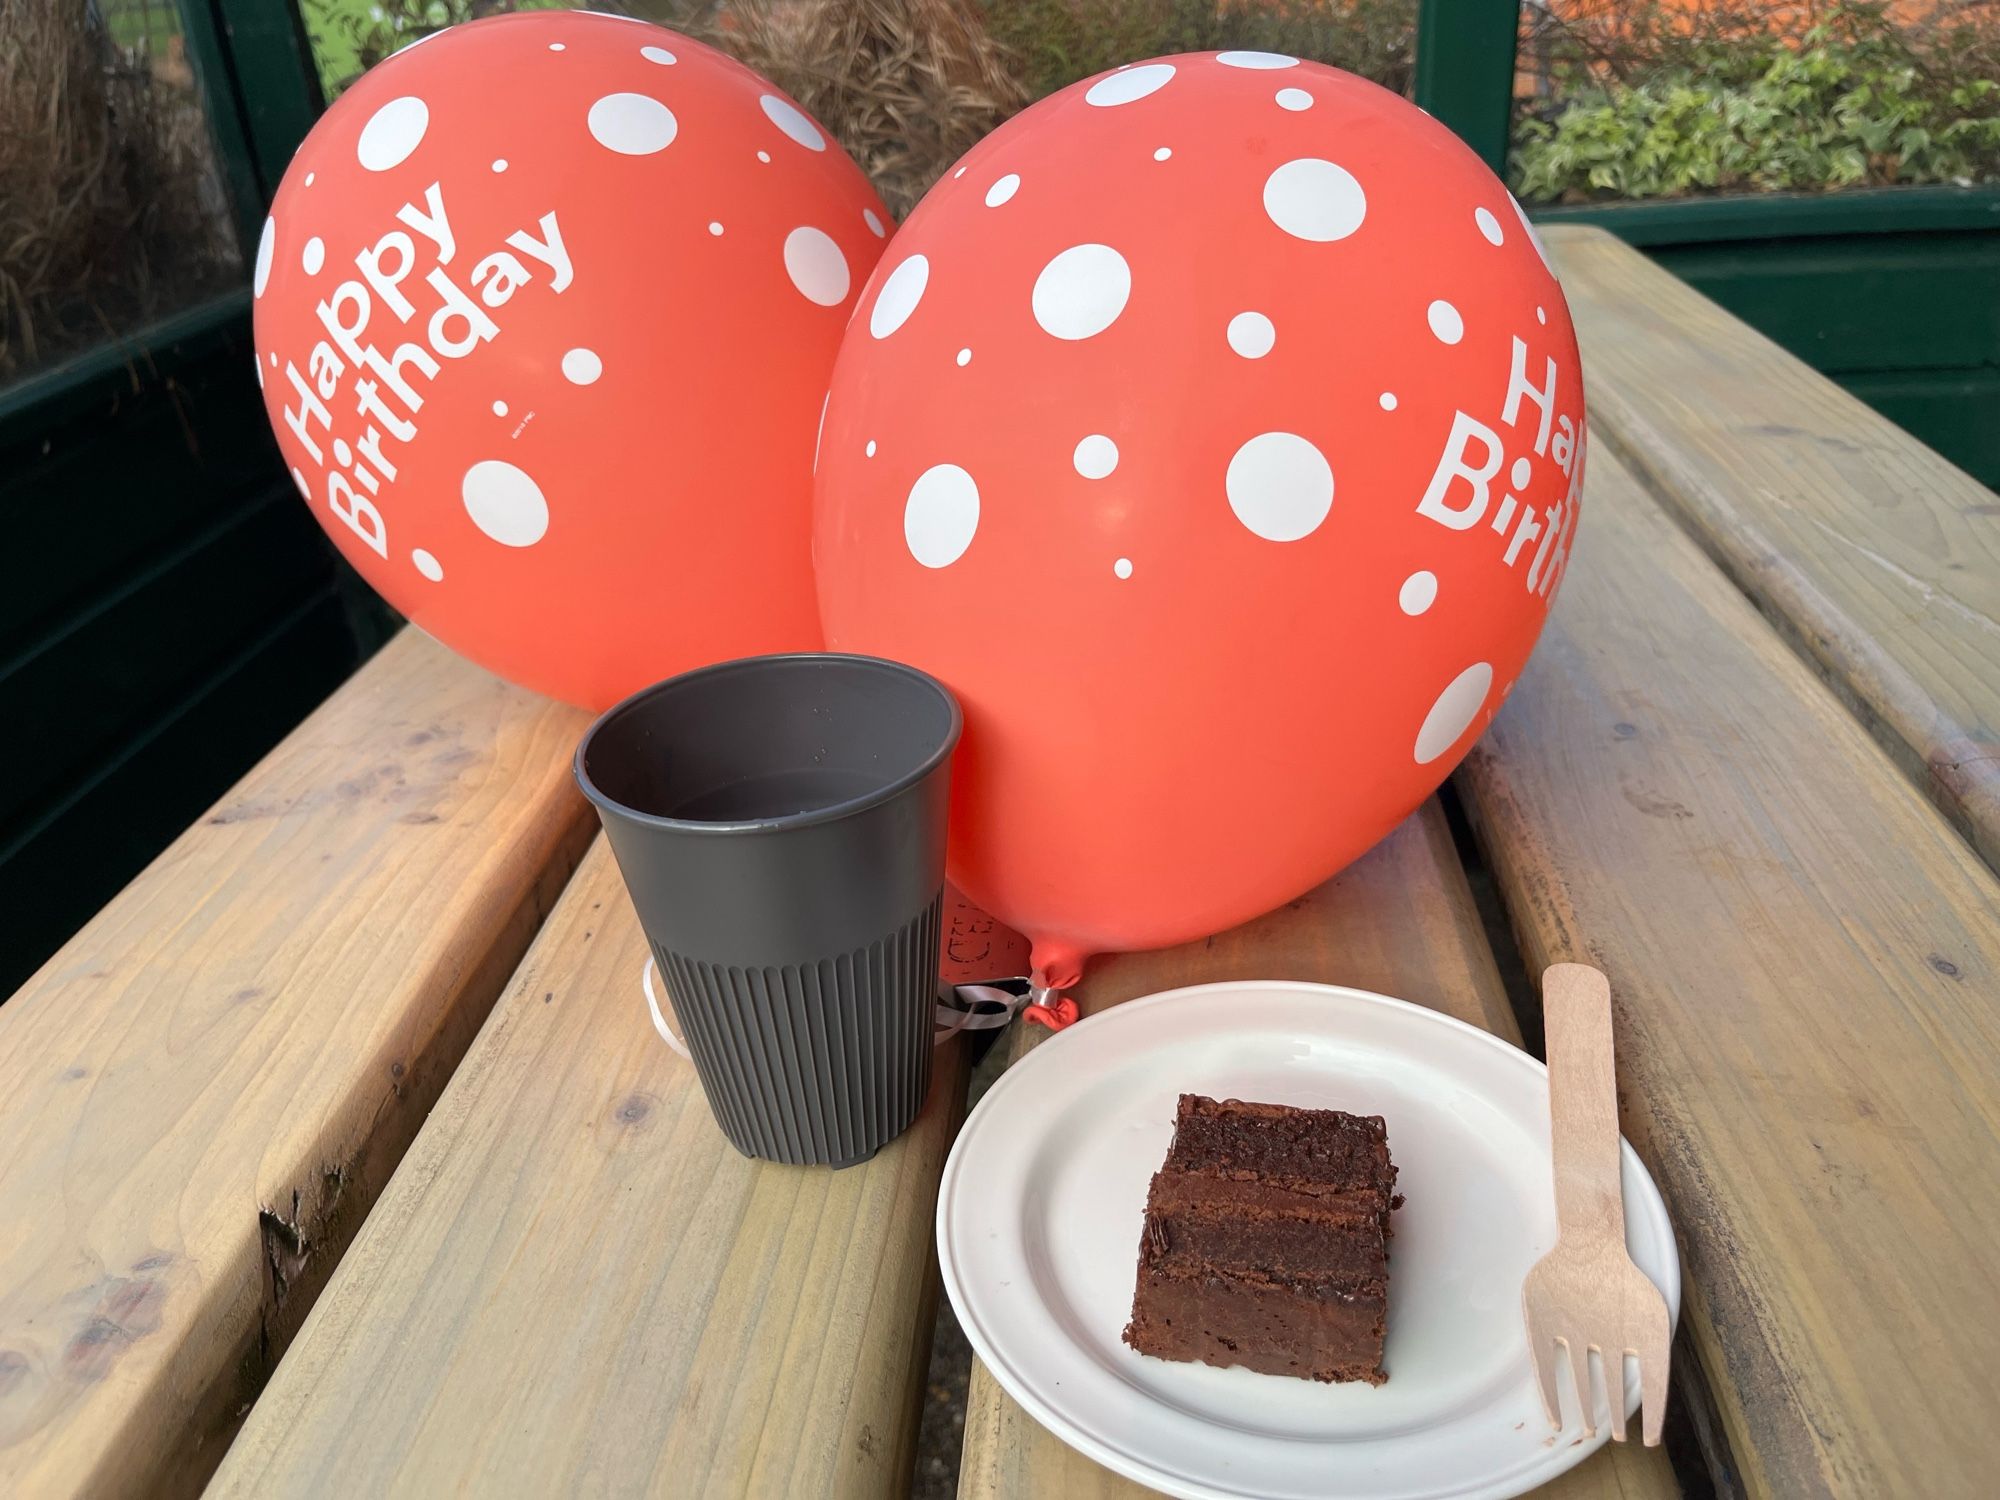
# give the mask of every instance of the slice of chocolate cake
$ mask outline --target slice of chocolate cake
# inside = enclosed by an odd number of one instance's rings
[[[1145,1355],[1328,1381],[1383,1382],[1389,1222],[1396,1178],[1381,1117],[1182,1095],[1170,1152],[1149,1188],[1132,1316],[1123,1341]]]

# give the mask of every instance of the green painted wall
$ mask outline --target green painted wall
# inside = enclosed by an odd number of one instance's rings
[[[247,293],[190,312],[159,331],[142,357],[113,345],[0,398],[0,657],[0,1000],[352,671],[383,635],[384,622],[298,498],[273,443],[252,369]]]

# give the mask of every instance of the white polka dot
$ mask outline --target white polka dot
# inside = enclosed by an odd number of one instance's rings
[[[275,226],[273,218],[267,217],[264,223],[257,250],[253,278],[253,295],[260,298],[267,286],[273,262],[275,249]]]
[[[768,164],[771,160],[769,153],[763,150],[759,150],[756,154],[758,160],[762,163]]]
[[[533,479],[518,467],[501,460],[483,460],[472,465],[463,476],[461,491],[463,503],[474,524],[490,539],[510,547],[527,547],[541,540],[548,528],[549,512],[545,497]]]
[[[962,178],[967,169],[963,166],[959,166],[952,174],[954,180]]]
[[[721,236],[724,232],[724,226],[718,221],[711,221],[708,226],[708,231],[711,236]]]
[[[1155,161],[1160,162],[1164,162],[1170,159],[1172,155],[1171,148],[1165,147],[1161,147],[1156,149],[1153,155]]]
[[[559,42],[549,43],[549,50],[553,52],[562,52],[566,50],[566,45]]]
[[[1054,337],[1073,341],[1092,337],[1110,326],[1121,315],[1131,292],[1130,268],[1122,255],[1110,247],[1094,243],[1074,246],[1059,253],[1042,270],[1032,291],[1031,304],[1036,322]]]
[[[1218,54],[1216,61],[1226,66],[1254,70],[1267,70],[1297,67],[1298,59],[1290,56],[1260,51],[1226,51]]]
[[[296,467],[291,467],[290,473],[301,496],[309,500],[311,499],[311,490],[302,472]]]
[[[1293,542],[1312,533],[1328,516],[1334,496],[1334,476],[1323,454],[1308,440],[1288,432],[1266,432],[1242,444],[1230,461],[1226,476],[1226,491],[1232,511],[1250,531],[1266,540]]]
[[[999,207],[1010,201],[1019,188],[1021,180],[1018,174],[1010,173],[997,180],[988,190],[985,196],[985,204],[989,207]]]
[[[674,65],[677,61],[675,54],[664,48],[650,45],[640,48],[640,54],[644,59],[659,65]]]
[[[1119,452],[1114,441],[1103,434],[1093,434],[1083,438],[1076,446],[1073,453],[1073,464],[1078,474],[1087,479],[1101,479],[1114,472],[1119,460]]]
[[[1379,405],[1385,411],[1393,411],[1397,409],[1399,399],[1393,392],[1382,392],[1378,398]]]
[[[1398,602],[1403,613],[1410,616],[1419,616],[1426,612],[1436,600],[1438,584],[1435,574],[1427,570],[1421,570],[1409,575],[1399,589]]]
[[[265,380],[262,362],[253,358],[253,368],[260,392],[265,388]]]
[[[1287,88],[1278,91],[1274,97],[1280,107],[1288,111],[1297,112],[1311,108],[1314,102],[1313,96],[1303,89]]]
[[[952,464],[940,464],[925,471],[913,485],[906,503],[904,522],[906,543],[914,558],[926,568],[943,568],[960,558],[972,542],[979,521],[980,499],[976,485],[967,470]]]
[[[309,275],[317,275],[324,266],[325,256],[325,247],[322,239],[316,236],[308,240],[302,251],[301,261],[304,271]]]
[[[848,264],[836,242],[822,230],[807,225],[791,230],[784,243],[783,256],[785,267],[795,287],[809,300],[821,306],[836,306],[847,296],[851,280]]]
[[[871,209],[864,209],[863,214],[864,221],[872,233],[879,238],[885,236],[885,226],[879,216]]]
[[[308,172],[304,180],[304,185],[310,187],[314,183],[316,176],[316,172]]]
[[[1486,207],[1480,206],[1475,209],[1474,218],[1480,233],[1490,244],[1497,247],[1503,244],[1504,236],[1500,222]]]
[[[579,347],[571,349],[564,354],[561,361],[561,370],[566,379],[576,385],[590,385],[600,378],[603,366],[600,356],[591,349]]]
[[[1101,78],[1086,91],[1084,100],[1091,105],[1103,107],[1122,105],[1144,98],[1165,86],[1176,75],[1174,65],[1167,63],[1150,63],[1139,67],[1130,67]]]
[[[425,549],[413,549],[411,556],[412,564],[423,577],[432,582],[439,582],[443,580],[444,570],[435,556]]]
[[[875,456],[877,451],[877,445],[876,441],[871,439],[866,443],[864,452],[867,457],[871,458]]]
[[[1524,456],[1515,459],[1510,469],[1510,479],[1512,488],[1517,491],[1525,489],[1528,485],[1532,476],[1532,466],[1528,458]]]
[[[1539,324],[1546,324],[1547,318],[1545,308],[1538,306],[1536,309],[1536,315]]]
[[[381,106],[362,129],[357,144],[357,156],[362,168],[377,172],[393,169],[407,159],[422,141],[428,125],[428,109],[424,101],[414,96],[402,96]]]
[[[806,115],[788,101],[771,94],[763,94],[759,101],[765,115],[786,135],[799,144],[817,152],[826,150],[826,142],[822,133]]]
[[[1363,223],[1367,202],[1362,187],[1348,171],[1332,162],[1316,158],[1300,158],[1284,164],[1271,173],[1263,188],[1263,204],[1268,215],[1281,230],[1298,238],[1316,242],[1338,241],[1354,233]]]
[[[897,265],[883,281],[870,314],[869,331],[875,339],[885,338],[901,327],[915,310],[927,286],[929,266],[926,256],[919,254],[908,257]]]
[[[1115,561],[1113,569],[1115,576],[1122,580],[1130,579],[1133,574],[1133,565],[1130,559],[1121,557]]]
[[[278,361],[277,355],[275,351],[269,352],[269,363],[274,370],[277,367]]]
[[[500,417],[504,417],[508,414],[509,408],[505,401],[497,400],[491,404],[493,414]]]
[[[677,133],[677,118],[664,103],[645,94],[622,92],[604,96],[591,105],[587,118],[590,134],[602,146],[621,155],[640,156],[656,153],[672,143]]]
[[[968,365],[972,357],[972,350],[968,347],[959,349],[954,361],[960,368]]]
[[[1489,663],[1479,662],[1464,670],[1445,687],[1424,719],[1415,743],[1414,754],[1417,764],[1429,764],[1444,755],[1456,745],[1483,705],[1491,685],[1493,673]]]
[[[822,411],[816,428],[815,447],[812,463],[813,472],[817,472],[817,464],[823,437],[824,424],[830,404],[830,389],[823,398]]]
[[[506,158],[501,158],[493,161],[491,170],[497,173],[504,173],[508,168],[509,164]]]
[[[1441,341],[1451,346],[1460,342],[1464,333],[1463,320],[1455,306],[1447,301],[1440,299],[1431,302],[1427,310],[1427,319],[1431,332]]]
[[[1227,340],[1232,350],[1243,358],[1258,359],[1269,353],[1275,344],[1275,328],[1269,317],[1257,311],[1245,311],[1234,316],[1227,326]]]
[[[1509,193],[1508,200],[1542,263],[1552,278],[1559,280],[1553,263],[1539,234],[1516,199]]]
[[[336,438],[333,443],[333,452],[336,462],[343,467],[351,465],[353,460],[352,450],[344,439]]]

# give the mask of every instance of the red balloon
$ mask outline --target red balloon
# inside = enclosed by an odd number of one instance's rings
[[[1419,805],[1470,747],[1527,660],[1563,572],[1577,515],[1585,421],[1577,351],[1564,298],[1532,230],[1499,181],[1447,130],[1398,97],[1348,74],[1268,53],[1178,56],[1119,69],[1042,101],[989,136],[919,205],[871,279],[835,369],[817,474],[816,549],[822,614],[831,646],[901,658],[939,675],[963,700],[967,723],[955,770],[951,877],[973,901],[1032,936],[1044,979],[1069,980],[1087,952],[1153,947],[1217,931],[1299,895],[1355,858]]]
[[[811,465],[829,372],[856,291],[879,255],[889,220],[884,206],[840,146],[775,87],[723,54],[643,22],[545,11],[460,25],[390,58],[353,85],[315,126],[287,171],[261,235],[254,275],[257,369],[275,431],[297,485],[344,554],[387,599],[434,636],[509,679],[587,707],[602,707],[651,680],[720,658],[819,645],[810,558]]]

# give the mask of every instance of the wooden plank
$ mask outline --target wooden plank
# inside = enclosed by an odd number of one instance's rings
[[[218,1472],[209,1500],[300,1494],[430,1497],[445,1494],[889,1495],[908,1485],[934,1310],[932,1222],[937,1184],[963,1095],[962,1049],[945,1047],[925,1114],[867,1164],[838,1172],[749,1162],[718,1131],[692,1071],[654,1036],[637,987],[647,949],[607,846],[600,841],[580,870]]]
[[[1458,777],[1531,968],[1566,959],[1594,961],[1612,977],[1626,1131],[1661,1182],[1682,1237],[1688,1281],[1683,1317],[1747,1492],[1764,1496],[1988,1494],[2000,1449],[1990,1412],[1992,1351],[2000,1339],[2000,884],[1836,700],[1612,455],[1593,453],[1580,545],[1535,659]]]
[[[1434,799],[1349,870],[1288,907],[1216,938],[1157,952],[1107,957],[1093,962],[1077,997],[1086,1014],[1158,990],[1219,980],[1282,977],[1351,985],[1417,1001],[1519,1042],[1518,1031],[1441,811]],[[969,1394],[959,1491],[962,1500],[1042,1500],[1046,1496],[1118,1500],[1152,1493],[1068,1447],[1025,1413],[975,1358]],[[1568,1500],[1638,1500],[1679,1494],[1663,1450],[1622,1446],[1596,1456],[1542,1492]],[[1010,1040],[1017,1058],[1048,1034],[1039,1028],[1021,1027]]]
[[[0,1010],[0,1432],[0,1494],[43,1497],[194,1493],[415,1130],[568,873],[591,823],[567,771],[582,715],[505,686],[413,632],[391,645],[147,869]]]
[[[1908,773],[1996,867],[2000,867],[2000,515],[1992,492],[1698,293],[1599,229],[1552,228],[1550,236],[1584,349],[1593,430],[1819,670]]]

